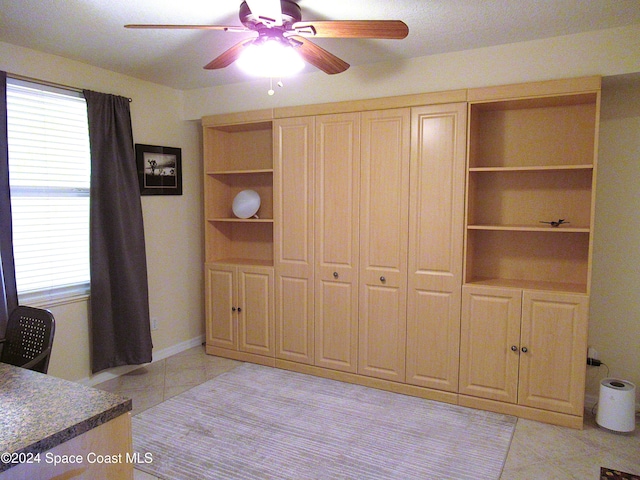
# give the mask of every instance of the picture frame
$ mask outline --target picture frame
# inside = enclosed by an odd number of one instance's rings
[[[135,144],[136,161],[141,195],[182,195],[182,172],[181,149],[177,148],[142,144]]]

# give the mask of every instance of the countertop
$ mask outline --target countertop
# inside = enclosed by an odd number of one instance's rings
[[[32,371],[0,363],[0,453],[42,453],[115,418],[130,411],[132,407],[131,399]],[[0,473],[14,465],[0,458]]]

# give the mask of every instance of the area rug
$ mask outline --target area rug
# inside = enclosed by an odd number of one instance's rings
[[[499,479],[516,423],[515,417],[476,410],[253,364],[242,364],[233,370],[160,404],[133,417],[133,440],[135,452],[149,463],[140,463],[135,467],[163,479],[279,479],[365,479],[369,480],[410,479]]]

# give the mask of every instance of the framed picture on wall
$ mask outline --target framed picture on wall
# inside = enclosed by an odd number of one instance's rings
[[[136,159],[140,188],[141,195],[182,195],[182,180],[181,149],[177,148],[139,144],[135,144]]]

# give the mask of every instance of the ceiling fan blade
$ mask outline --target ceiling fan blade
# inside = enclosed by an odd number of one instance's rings
[[[267,24],[274,26],[280,26],[283,24],[282,11],[280,0],[245,0],[252,14]]]
[[[207,64],[204,68],[209,70],[218,69],[224,68],[230,65],[237,60],[241,53],[243,48],[254,41],[253,37],[252,39],[244,40],[235,45]]]
[[[136,29],[190,29],[213,30],[220,30],[238,32],[244,32],[249,31],[249,29],[241,26],[232,26],[210,25],[185,25],[163,24],[129,24],[124,26],[125,28]]]
[[[326,73],[329,74],[337,74],[346,71],[350,65],[344,61],[310,41],[301,37],[294,36],[292,37],[299,46],[295,47],[304,60]]]
[[[343,20],[341,21],[320,21],[298,22],[293,25],[293,29],[300,35],[321,38],[365,38],[388,39],[403,39],[408,35],[409,31],[408,27],[404,22],[397,20]]]

